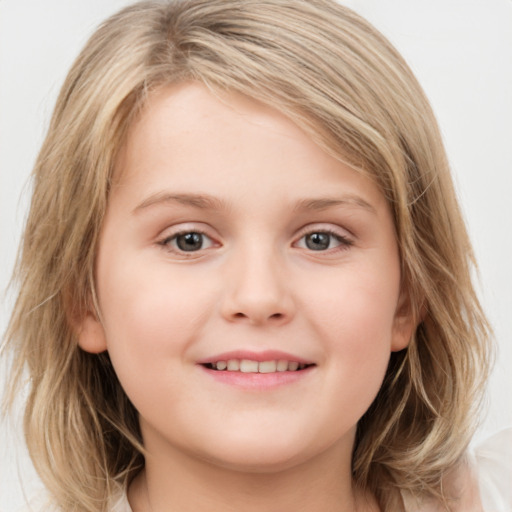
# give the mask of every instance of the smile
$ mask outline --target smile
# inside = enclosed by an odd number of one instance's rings
[[[259,361],[247,359],[231,359],[227,360],[221,360],[214,362],[204,364],[205,367],[212,370],[221,371],[247,373],[265,373],[288,372],[294,372],[302,370],[312,365],[295,361],[281,360],[277,360]]]

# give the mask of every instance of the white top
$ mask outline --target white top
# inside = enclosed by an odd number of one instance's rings
[[[465,504],[463,512],[512,512],[512,427],[499,432],[480,444],[468,453],[468,462],[478,482],[481,505],[477,503],[478,499],[468,509]],[[114,497],[110,512],[132,512],[125,492],[120,491],[118,496]],[[427,504],[419,504],[404,495],[406,512],[435,512],[437,508]],[[37,499],[37,503],[33,502],[26,512],[58,512],[51,508],[47,504]]]
[[[512,428],[508,428],[497,433],[478,446],[473,453],[473,463],[478,475],[479,487],[481,498],[485,512],[512,512]]]

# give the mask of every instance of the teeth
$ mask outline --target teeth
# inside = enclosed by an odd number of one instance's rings
[[[287,371],[288,369],[288,361],[284,360],[279,360],[277,364],[277,371],[280,372]]]
[[[232,359],[227,361],[219,361],[210,364],[212,369],[223,371],[229,371],[247,373],[271,373],[289,371],[295,371],[304,369],[307,365],[304,363],[299,363],[295,361],[279,360],[278,361],[274,360],[261,362],[250,360],[245,360]]]
[[[227,365],[227,370],[230,371],[239,371],[240,369],[240,361],[238,360],[228,360]]]
[[[259,366],[258,369],[259,373],[271,373],[276,372],[277,365],[276,361],[267,361],[263,362],[260,362],[258,366]]]
[[[240,371],[243,373],[257,373],[259,365],[257,361],[247,360],[244,360],[240,361]]]

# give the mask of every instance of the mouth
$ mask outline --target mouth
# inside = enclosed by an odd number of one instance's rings
[[[301,381],[308,375],[314,374],[314,370],[317,366],[317,363],[299,356],[277,350],[254,351],[250,350],[235,350],[214,355],[196,362],[206,374],[215,381],[246,391],[257,392],[279,388]]]
[[[260,361],[248,359],[227,359],[202,364],[205,368],[219,372],[257,373],[265,374],[287,372],[299,372],[315,365],[307,363],[290,360],[280,359],[276,360]]]

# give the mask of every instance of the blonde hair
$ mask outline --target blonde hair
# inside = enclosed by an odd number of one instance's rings
[[[386,195],[393,213],[401,256],[403,286],[409,297],[409,307],[419,324],[408,349],[393,354],[379,395],[359,423],[353,458],[353,481],[375,494],[383,511],[399,510],[401,491],[448,502],[442,488],[442,475],[458,464],[474,429],[477,411],[489,366],[489,329],[471,282],[473,255],[454,192],[439,130],[425,95],[403,59],[382,35],[358,15],[330,0],[185,0],[168,2],[148,1],[129,6],[105,22],[93,35],[74,64],[64,84],[33,173],[34,191],[16,273],[20,289],[6,337],[6,345],[14,354],[10,401],[19,389],[26,366],[30,376],[30,392],[25,411],[25,436],[34,465],[62,511],[104,512],[115,482],[129,480],[144,464],[143,449],[136,412],[118,382],[107,353],[93,355],[79,349],[72,324],[94,304],[94,267],[99,233],[107,203],[114,164],[128,128],[156,88],[184,80],[201,81],[213,90],[238,91],[282,111],[309,133],[325,150],[373,177]]]

